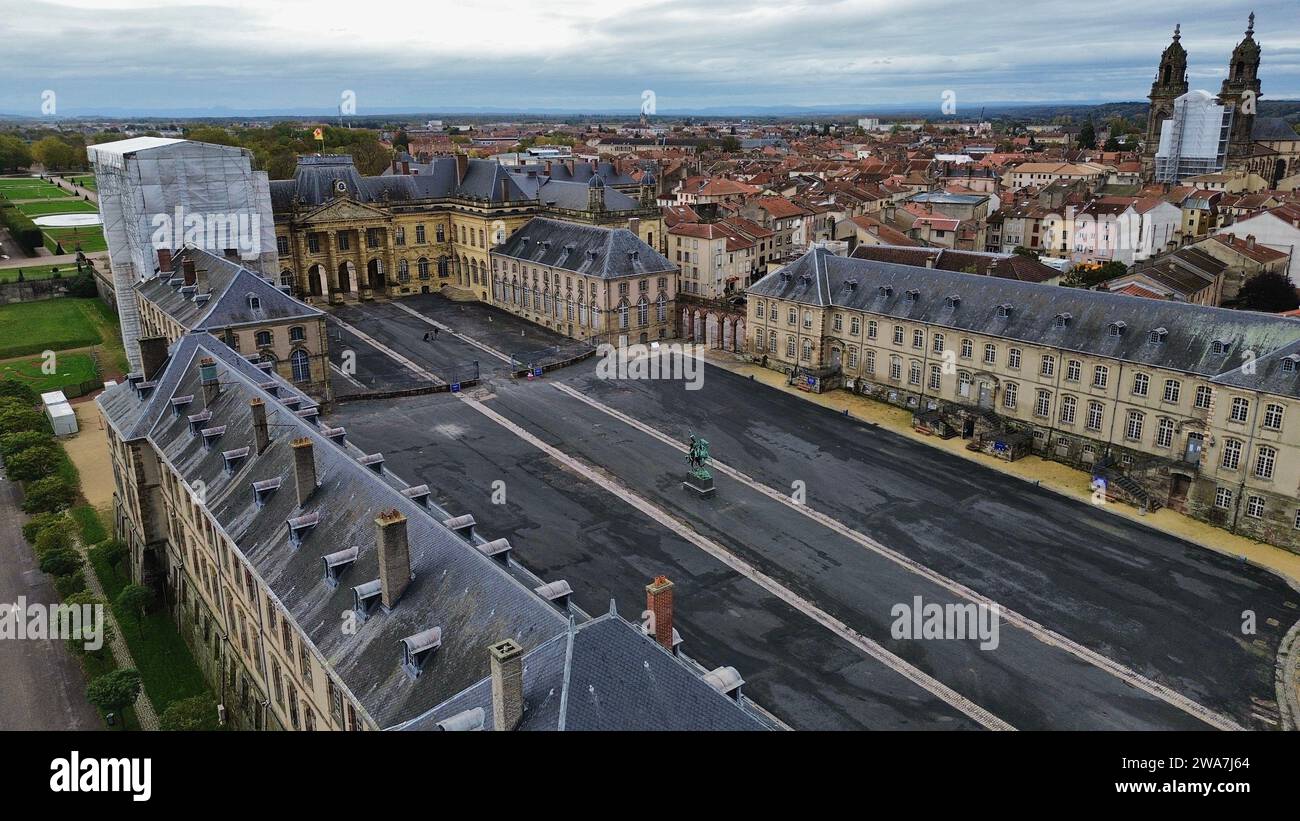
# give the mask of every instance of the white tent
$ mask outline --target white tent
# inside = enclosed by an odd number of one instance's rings
[[[55,436],[65,436],[74,434],[78,432],[78,426],[75,412],[69,403],[64,403],[46,406],[46,412],[51,424]]]

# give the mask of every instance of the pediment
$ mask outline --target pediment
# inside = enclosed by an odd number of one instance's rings
[[[338,222],[351,222],[369,220],[380,220],[387,221],[391,216],[384,210],[346,198],[339,198],[324,204],[303,216],[298,222],[308,225]]]

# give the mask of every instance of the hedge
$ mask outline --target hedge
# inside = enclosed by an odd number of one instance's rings
[[[35,253],[36,249],[44,244],[44,235],[38,226],[28,217],[11,204],[0,206],[0,223],[4,224],[15,240],[30,253]]]

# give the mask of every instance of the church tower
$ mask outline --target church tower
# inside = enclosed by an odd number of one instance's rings
[[[1253,37],[1255,14],[1251,12],[1244,38],[1234,49],[1229,66],[1227,78],[1223,82],[1218,98],[1221,104],[1234,110],[1229,149],[1229,156],[1239,156],[1250,152],[1252,141],[1252,134],[1261,87],[1258,75],[1261,49]]]
[[[1162,123],[1173,116],[1175,99],[1188,92],[1187,69],[1187,54],[1181,43],[1180,25],[1176,25],[1171,44],[1163,52],[1155,79],[1149,96],[1150,106],[1145,136],[1143,144],[1142,169],[1144,179],[1151,179],[1154,172],[1154,163],[1159,144]]]

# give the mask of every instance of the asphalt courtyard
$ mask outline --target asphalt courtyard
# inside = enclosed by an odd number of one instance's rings
[[[332,417],[364,451],[383,451],[391,468],[411,482],[428,482],[445,508],[475,514],[484,535],[510,537],[517,559],[543,578],[569,580],[583,609],[600,612],[611,597],[623,608],[639,608],[645,582],[662,572],[678,587],[677,623],[688,653],[707,666],[736,665],[751,696],[796,728],[1193,729],[1211,727],[1276,728],[1280,722],[1274,678],[1279,641],[1297,617],[1300,594],[1272,574],[849,418],[710,366],[700,391],[669,380],[598,380],[593,359],[532,382],[491,375],[491,355],[481,350],[487,383],[465,396],[438,395],[340,406]],[[980,640],[894,638],[895,606],[925,603],[995,603],[1002,611],[997,646],[982,649]],[[711,441],[719,494],[706,502],[683,492],[684,457],[679,445],[691,431]],[[367,334],[436,373],[437,358],[422,346],[400,349],[406,328],[381,321],[380,311],[410,313],[390,304],[348,309],[375,315]],[[506,503],[492,504],[493,482],[505,482]],[[1256,634],[1241,632],[1244,612],[1255,613]],[[474,323],[463,323],[465,347],[474,348]]]

